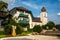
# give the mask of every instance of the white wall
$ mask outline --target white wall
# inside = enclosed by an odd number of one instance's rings
[[[33,28],[35,25],[39,25],[42,26],[42,23],[40,22],[31,22],[33,23]]]
[[[29,25],[30,23],[30,28],[32,28],[32,18],[30,13],[26,13],[25,10],[23,13],[26,15],[28,15]],[[14,14],[13,15],[13,20],[16,16],[18,18],[18,17],[21,12],[19,11],[18,11]],[[21,18],[17,19],[19,20],[14,20],[17,22],[18,24],[18,22]]]
[[[48,18],[42,17],[48,14],[46,13],[41,13],[41,19],[43,23],[39,22],[32,22],[32,17],[30,13],[26,13],[25,10],[23,13],[26,15],[28,15],[28,18],[31,30],[35,25],[40,25],[41,27],[41,25],[46,23],[47,19]],[[23,12],[17,11],[13,16],[13,20],[15,16],[16,17],[18,18],[19,14]],[[17,19],[19,20],[14,20],[17,22],[18,24],[18,22],[21,18]],[[24,18],[22,18],[22,19],[23,19]],[[43,19],[44,19],[44,20],[43,21]]]
[[[47,13],[45,12],[41,12],[40,17],[42,22],[42,26],[43,25],[47,24],[48,20],[47,19]]]

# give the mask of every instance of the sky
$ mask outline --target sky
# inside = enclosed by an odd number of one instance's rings
[[[3,1],[8,3],[8,9],[11,10],[12,8],[22,6],[32,11],[33,16],[36,17],[40,17],[41,9],[43,6],[46,8],[46,11],[48,15],[48,21],[52,21],[57,24],[60,24],[60,0],[3,0]]]

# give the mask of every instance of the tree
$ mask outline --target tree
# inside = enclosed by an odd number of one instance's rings
[[[0,1],[0,11],[4,11],[2,10],[7,9],[8,5],[8,4],[2,1]]]
[[[21,34],[23,32],[23,28],[19,25],[17,25],[16,30],[16,34]]]
[[[55,28],[59,30],[60,30],[60,24],[56,25],[55,24]]]
[[[8,4],[2,1],[0,1],[0,11],[3,15],[4,16],[8,15],[7,14],[7,12]]]
[[[14,19],[10,18],[12,19],[9,19],[9,24],[14,25],[16,26],[17,24]]]
[[[12,26],[9,24],[7,25],[5,25],[4,28],[4,33],[7,35],[11,35],[12,30]]]
[[[42,26],[43,28],[44,29],[48,29],[46,30],[53,29],[54,25],[55,26],[54,22],[50,21],[47,23],[47,24]]]
[[[5,34],[11,34],[12,32],[12,25],[15,26],[18,24],[11,18],[10,20],[9,18],[9,23],[4,25],[4,30]]]
[[[35,25],[33,29],[33,32],[38,32],[39,34],[42,30],[42,27],[41,29],[40,25]]]

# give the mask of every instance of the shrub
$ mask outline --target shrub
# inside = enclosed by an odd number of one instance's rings
[[[27,30],[31,29],[30,28],[29,24],[27,24]]]
[[[38,32],[39,34],[42,30],[42,27],[41,29],[40,25],[35,25],[33,29],[33,32]]]
[[[49,21],[46,26],[50,27],[48,28],[51,29],[55,26],[54,22],[50,21]]]
[[[53,29],[54,25],[55,26],[54,22],[50,21],[47,23],[47,24],[42,26],[42,28],[48,30]]]
[[[29,24],[27,24],[27,31],[32,32],[32,28],[31,30]]]
[[[42,28],[45,29],[46,29],[46,25],[43,25]]]
[[[59,24],[54,27],[59,30],[60,30],[60,24]]]
[[[4,31],[0,31],[0,35],[4,35]]]
[[[16,21],[11,18],[9,22],[10,25],[16,25],[18,23],[14,22]]]
[[[11,34],[12,30],[12,26],[9,24],[7,25],[5,25],[4,29],[4,33],[7,35]]]
[[[23,28],[19,25],[17,25],[16,30],[16,34],[21,34],[23,32]]]
[[[46,25],[41,27],[46,30],[50,30],[54,28],[51,26]]]

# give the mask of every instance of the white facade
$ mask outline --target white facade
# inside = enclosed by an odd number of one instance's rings
[[[47,17],[47,12],[42,12],[41,11],[40,16],[42,23],[42,25],[44,25],[48,22]]]
[[[48,20],[47,20],[47,12],[46,11],[40,13],[40,21],[39,22],[34,22],[32,21],[34,19],[32,18],[31,14],[24,11],[22,12],[22,11],[16,11],[17,12],[12,14],[14,16],[12,18],[15,19],[15,21],[18,23],[19,22],[19,20],[23,20],[24,18],[22,18],[21,17],[19,18],[19,14],[23,13],[24,15],[28,15],[28,19],[27,20],[29,21],[29,24],[30,24],[30,28],[33,28],[35,25],[39,25],[41,26],[47,24]],[[41,21],[41,22],[40,22]]]

